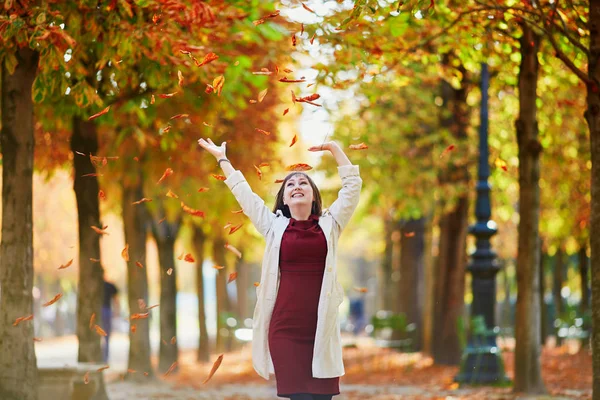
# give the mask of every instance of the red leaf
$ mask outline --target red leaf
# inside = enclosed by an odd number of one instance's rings
[[[181,202],[181,206],[184,211],[185,212],[193,216],[205,217],[204,216],[204,212],[203,212],[199,210],[193,209]]]
[[[440,154],[440,158],[441,158],[447,153],[455,149],[455,145],[453,144],[451,145],[450,145]]]
[[[211,174],[212,177],[218,180],[219,180],[223,181],[227,179],[226,176],[215,174]]]
[[[191,254],[189,253],[185,255],[184,260],[184,261],[192,263],[196,261],[195,260]]]
[[[160,184],[164,179],[173,174],[174,171],[170,168],[167,168],[161,177],[158,181],[157,184]]]
[[[262,179],[262,172],[259,167],[258,168],[255,164],[254,167],[258,176],[261,181]]]
[[[204,57],[202,62],[198,63],[195,64],[199,67],[200,67],[209,63],[219,58],[219,56],[214,53],[210,52]]]
[[[233,272],[229,275],[227,283],[231,283],[233,281],[237,278],[237,272]]]
[[[263,134],[268,136],[269,134],[270,136],[270,132],[257,128],[255,128],[255,130]]]
[[[315,12],[303,3],[301,3],[303,8],[308,11],[312,13],[316,13]]]
[[[288,171],[304,171],[311,170],[312,168],[310,165],[302,163],[296,163],[298,164],[293,164],[286,167],[285,170]]]
[[[73,261],[73,259],[69,260],[66,264],[64,264],[57,268],[60,270],[61,269],[65,269],[72,265]]]
[[[284,110],[283,115],[284,116],[289,112],[289,108],[288,108]]]
[[[169,119],[171,120],[176,119],[185,118],[189,117],[189,114],[177,114],[173,116]]]
[[[296,143],[298,139],[296,134],[295,134],[290,145],[288,146],[291,147]]]
[[[172,97],[178,93],[177,90],[176,92],[165,94],[159,94],[159,97],[162,98],[168,98]]]
[[[98,113],[93,115],[88,118],[88,121],[92,120],[109,112],[110,106],[107,107]]]

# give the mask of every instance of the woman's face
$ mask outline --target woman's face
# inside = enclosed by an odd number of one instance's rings
[[[295,207],[305,205],[310,209],[312,205],[313,197],[313,190],[307,178],[302,175],[293,175],[285,184],[283,198],[284,204],[290,207]]]

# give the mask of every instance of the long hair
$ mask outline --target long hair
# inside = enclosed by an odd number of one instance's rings
[[[306,174],[302,172],[294,171],[286,176],[276,196],[275,204],[273,210],[274,214],[279,209],[287,218],[291,218],[291,213],[288,205],[284,205],[283,201],[285,186],[290,178],[297,175],[301,175],[307,179],[313,191],[313,200],[311,210],[311,215],[316,215],[320,217],[322,213],[322,201],[319,189],[310,177]]]

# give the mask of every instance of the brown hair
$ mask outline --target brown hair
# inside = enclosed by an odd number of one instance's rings
[[[281,210],[284,216],[291,218],[289,206],[283,204],[283,198],[286,184],[291,177],[298,175],[305,177],[308,181],[313,191],[313,200],[311,210],[311,215],[316,215],[320,217],[322,213],[322,201],[319,189],[310,177],[306,174],[302,172],[294,171],[286,176],[276,196],[275,205],[273,209],[274,214],[277,210]]]

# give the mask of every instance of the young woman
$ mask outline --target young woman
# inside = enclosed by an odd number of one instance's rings
[[[226,142],[217,147],[210,138],[198,140],[199,144],[216,158],[226,177],[226,183],[255,227],[266,238],[266,247],[262,263],[261,280],[257,290],[257,301],[253,318],[252,358],[254,369],[267,381],[272,373],[276,375],[277,395],[295,400],[331,400],[332,396],[339,394],[339,377],[344,375],[338,308],[343,299],[343,289],[337,281],[335,253],[339,236],[356,208],[362,184],[358,166],[352,164],[337,143],[329,142],[319,146],[310,147],[308,151],[330,151],[338,164],[338,172],[343,184],[337,199],[327,210],[322,210],[321,197],[318,189],[309,176],[302,172],[292,172],[286,176],[279,190],[273,211],[268,209],[261,198],[252,191],[241,172],[234,169],[226,155]]]

